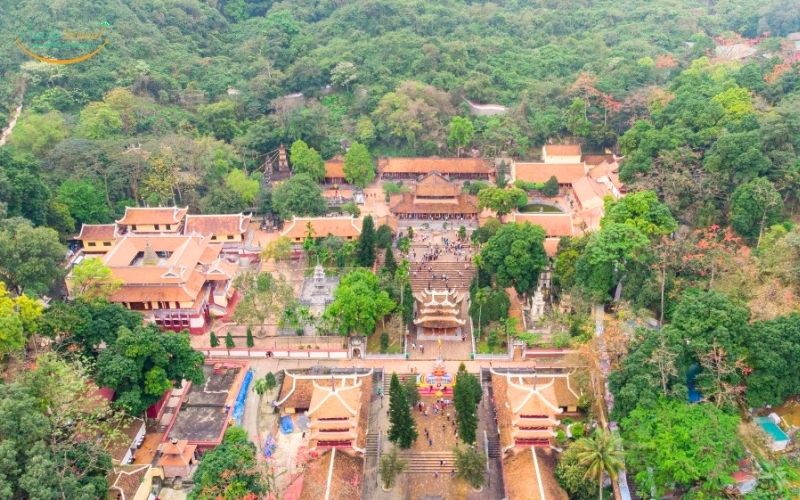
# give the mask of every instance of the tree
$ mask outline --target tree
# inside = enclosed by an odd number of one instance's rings
[[[605,227],[611,224],[626,224],[639,230],[651,239],[669,234],[677,230],[677,223],[672,216],[668,207],[659,201],[655,191],[639,191],[616,200],[607,202],[605,217],[601,220],[601,226]]]
[[[243,272],[235,279],[234,284],[241,295],[241,299],[234,313],[234,319],[238,324],[258,325],[259,337],[263,337],[265,333],[265,322],[271,319],[275,322],[283,311],[289,308],[295,301],[292,288],[281,275],[275,276],[267,272],[251,272]]]
[[[757,243],[756,248],[760,247],[762,237],[765,229],[779,220],[783,209],[783,201],[780,194],[769,180],[761,176],[737,187],[731,198],[731,212],[730,217],[733,228],[741,235],[752,240],[756,239]]]
[[[248,327],[246,331],[246,345],[249,349],[254,347],[254,340],[252,330],[248,325]]]
[[[654,408],[638,408],[622,421],[622,433],[625,443],[627,466],[633,473],[639,491],[652,491],[657,497],[674,488],[691,488],[697,486],[702,490],[712,495],[731,483],[731,475],[737,468],[737,462],[744,452],[737,433],[739,416],[726,414],[714,406],[701,403],[693,404],[672,400],[661,400]]]
[[[800,314],[794,313],[767,321],[756,322],[747,330],[746,338],[747,363],[752,371],[747,377],[746,397],[748,404],[754,407],[761,407],[765,405],[778,405],[800,390],[800,374],[792,368],[800,361]]]
[[[621,296],[622,283],[631,265],[636,262],[640,255],[647,247],[649,242],[647,236],[640,230],[632,225],[612,222],[607,224],[589,237],[585,250],[576,263],[576,280],[591,298],[602,300],[607,298],[611,289],[616,285],[615,301]]]
[[[623,455],[620,440],[616,438],[607,430],[597,430],[589,437],[585,437],[578,440],[572,445],[578,464],[585,468],[585,475],[586,479],[594,480],[598,485],[599,499],[602,500],[603,475],[608,474],[612,481],[616,481],[618,474],[624,467]]]
[[[476,262],[480,268],[494,275],[498,285],[505,288],[512,285],[519,294],[525,294],[537,285],[539,274],[545,267],[547,260],[544,248],[545,231],[539,226],[535,226],[526,222],[506,224],[500,227],[495,234],[485,244],[476,258]]]
[[[36,294],[43,294],[49,291],[58,278],[63,276],[61,264],[66,254],[66,249],[59,241],[58,234],[55,230],[43,227],[33,227],[30,222],[22,218],[16,217],[0,221],[0,279],[13,291],[18,294],[25,292]]]
[[[384,95],[380,100],[373,114],[376,127],[384,136],[397,141],[401,141],[413,147],[419,143],[430,142],[444,142],[445,129],[444,123],[454,112],[453,108],[446,93],[431,86],[413,81],[408,81],[400,84],[397,89]]]
[[[292,242],[288,237],[282,236],[267,243],[262,253],[262,257],[267,260],[271,259],[277,262],[288,259],[291,255],[292,249]]]
[[[477,407],[481,398],[481,389],[480,384],[475,376],[463,370],[459,370],[456,377],[456,383],[454,389],[454,404],[458,426],[459,436],[464,443],[469,444],[474,444],[476,440],[477,424],[478,426]]]
[[[593,500],[596,490],[603,487],[597,485],[595,480],[586,476],[587,468],[579,464],[577,453],[578,449],[574,445],[570,445],[561,455],[556,466],[555,473],[556,478],[561,487],[568,493],[570,499],[579,500]]]
[[[399,266],[398,265],[394,275],[396,283],[400,289],[400,305],[403,315],[403,321],[406,323],[410,323],[413,319],[413,296],[411,296],[410,279],[410,271],[409,273],[410,264],[408,260],[403,259]],[[407,294],[411,297],[406,297]]]
[[[13,297],[8,293],[4,284],[0,281],[0,359],[9,353],[21,350],[24,346],[27,338],[38,329],[37,321],[44,308],[42,304],[25,295],[20,295]]]
[[[522,190],[516,187],[510,188],[505,188],[489,187],[480,191],[478,195],[479,208],[482,209],[488,208],[494,211],[500,218],[515,209],[525,205],[528,201],[527,194]]]
[[[165,392],[185,379],[197,384],[202,383],[204,376],[202,368],[205,356],[192,348],[187,334],[183,333],[162,332],[154,325],[141,325],[131,330],[125,327],[120,328],[115,342],[100,353],[97,361],[96,376],[97,384],[115,389],[117,396],[115,404],[124,409],[131,415],[140,415],[150,406],[159,400]]]
[[[381,319],[394,310],[396,306],[386,291],[379,288],[379,278],[367,269],[356,269],[343,277],[339,285],[334,292],[334,300],[325,311],[324,316],[341,335],[348,335],[355,331],[367,336],[375,331],[377,319]]]
[[[122,132],[123,123],[120,114],[107,104],[102,102],[92,102],[83,108],[81,112],[77,128],[78,134],[89,139],[101,140],[110,138]]]
[[[150,161],[150,168],[142,184],[142,194],[145,200],[150,204],[155,206],[176,205],[175,189],[178,184],[178,171],[177,160],[171,149],[167,148],[163,148],[158,155],[154,156]]]
[[[457,151],[457,156],[461,156],[463,149],[471,143],[475,132],[472,121],[468,118],[456,116],[451,119],[449,124],[448,143],[451,147],[455,147]]]
[[[554,197],[558,195],[560,190],[560,186],[555,176],[551,176],[543,185],[541,191],[544,196],[550,197]]]
[[[391,378],[390,387],[390,393],[389,414],[390,426],[388,436],[389,440],[404,449],[410,448],[418,436],[415,424],[406,396],[406,392],[400,383],[396,373],[393,373]]]
[[[122,326],[131,331],[142,323],[141,313],[129,310],[120,304],[99,301],[87,302],[79,298],[70,302],[53,301],[36,322],[39,334],[52,339],[54,350],[78,354],[93,362],[105,346],[113,345],[116,341],[117,334]]]
[[[0,470],[0,491],[4,498],[103,498],[108,490],[107,476],[113,469],[112,458],[97,439],[86,439],[86,435],[101,436],[106,446],[113,446],[120,439],[114,428],[124,422],[110,408],[108,402],[96,396],[97,387],[91,383],[85,369],[81,365],[68,363],[51,353],[38,356],[34,368],[0,385]]]
[[[383,225],[379,226],[375,234],[375,244],[377,248],[382,249],[390,248],[392,244],[392,232],[391,227],[386,224],[381,224]]]
[[[213,348],[218,347],[220,342],[219,343],[219,339],[214,331],[210,331],[210,346]]]
[[[192,477],[195,485],[190,494],[189,498],[193,500],[213,500],[221,498],[256,498],[268,493],[270,489],[262,477],[256,455],[257,451],[255,445],[249,441],[247,433],[244,429],[238,426],[232,426],[226,430],[222,443],[218,446],[204,454],[203,459]]]
[[[292,144],[290,151],[290,159],[294,173],[297,174],[302,173],[306,174],[316,182],[321,182],[325,176],[325,168],[323,159],[315,149],[310,147],[303,141],[299,139]]]
[[[414,376],[410,376],[403,381],[402,384],[406,392],[407,401],[410,407],[415,407],[418,403],[420,399],[419,392],[417,386],[417,378]]]
[[[324,214],[327,208],[326,202],[317,183],[306,174],[301,173],[293,176],[276,187],[273,192],[273,208],[282,218],[289,218],[293,215],[298,216],[316,216]]]
[[[383,484],[384,489],[391,489],[395,484],[397,476],[405,470],[407,463],[406,461],[400,458],[395,447],[393,447],[388,453],[381,455],[379,471]]]
[[[463,225],[461,225],[458,230],[457,235],[458,239],[461,241],[466,241],[467,233],[466,227]]]
[[[364,267],[372,267],[375,260],[375,248],[376,240],[373,218],[370,216],[365,216],[362,222],[362,227],[358,242],[357,257],[357,264]]]
[[[70,273],[66,279],[70,290],[70,294],[72,298],[80,298],[89,302],[100,300],[107,300],[114,292],[120,288],[122,283],[119,279],[114,278],[110,268],[104,264],[100,258],[94,257],[87,257],[73,267]]]
[[[358,142],[353,142],[345,155],[343,167],[346,181],[351,184],[363,189],[372,182],[375,177],[375,170],[372,159],[366,147]]]
[[[397,264],[391,247],[385,249],[384,268],[389,274],[393,276],[397,269]]]
[[[486,304],[489,298],[490,292],[491,290],[488,288],[480,288],[475,291],[474,297],[474,301],[478,308],[478,339],[482,338],[481,337],[482,329],[482,314],[483,308]]]
[[[112,219],[112,212],[107,203],[105,193],[91,182],[84,180],[68,180],[60,185],[55,201],[64,205],[69,211],[71,217],[79,224],[88,224],[107,223]]]
[[[217,139],[229,142],[239,133],[236,116],[235,103],[228,99],[217,102],[201,106],[197,109],[201,119],[200,124],[200,130],[205,133],[211,133]]]
[[[244,171],[238,169],[234,169],[229,172],[225,178],[225,187],[234,193],[249,207],[253,206],[259,193],[260,187],[260,179],[253,176],[248,177]]]
[[[67,136],[69,131],[63,116],[59,111],[51,111],[44,114],[26,114],[21,117],[13,131],[10,142],[18,151],[32,154],[38,157],[46,152]]]
[[[457,446],[454,450],[455,458],[456,473],[458,477],[468,482],[472,488],[477,489],[481,488],[485,482],[486,474],[486,456],[478,451],[473,447],[468,446],[466,447]]]
[[[271,372],[267,372],[267,373],[264,378],[265,382],[266,390],[270,391],[277,387],[277,383],[275,375]]]

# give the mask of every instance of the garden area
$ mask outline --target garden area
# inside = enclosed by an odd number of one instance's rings
[[[399,354],[404,352],[404,334],[405,328],[400,314],[395,313],[391,315],[385,323],[378,323],[373,333],[367,336],[367,353],[394,354]]]

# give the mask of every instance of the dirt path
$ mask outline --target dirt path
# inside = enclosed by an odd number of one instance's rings
[[[8,123],[7,127],[2,130],[2,134],[0,134],[0,147],[4,146],[7,141],[10,137],[13,130],[21,113],[22,109],[22,105],[17,106]]]

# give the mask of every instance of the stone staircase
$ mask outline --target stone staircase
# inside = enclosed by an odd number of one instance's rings
[[[426,263],[413,263],[410,272],[410,281],[413,292],[418,292],[427,288],[429,283],[432,289],[444,289],[449,288],[464,292],[468,291],[471,282],[475,273],[474,265],[470,262],[436,262]],[[447,281],[441,278],[446,275]],[[430,272],[427,267],[431,268]],[[465,270],[465,263],[467,267]]]
[[[416,452],[404,451],[399,453],[400,458],[406,461],[405,473],[429,473],[438,472],[441,474],[446,474],[455,469],[455,456],[453,452],[447,451],[425,452]]]
[[[491,435],[493,436],[488,436],[487,440],[488,450],[488,454],[489,458],[499,458],[501,455],[501,448],[498,434]]]
[[[383,394],[388,398],[391,381],[391,373],[387,373],[384,378],[383,387]],[[412,377],[417,377],[413,374],[403,374],[397,373],[398,377],[401,383]]]
[[[371,432],[367,434],[366,447],[366,457],[377,457],[379,449],[379,434]]]

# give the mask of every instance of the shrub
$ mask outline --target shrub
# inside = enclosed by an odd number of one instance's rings
[[[385,354],[388,350],[389,344],[389,334],[385,331],[380,334],[380,352]]]

